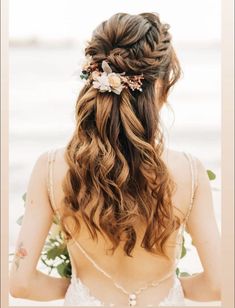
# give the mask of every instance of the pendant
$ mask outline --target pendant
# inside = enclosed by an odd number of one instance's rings
[[[130,294],[129,295],[129,306],[131,307],[136,306],[137,301],[136,300],[136,294],[132,293]]]

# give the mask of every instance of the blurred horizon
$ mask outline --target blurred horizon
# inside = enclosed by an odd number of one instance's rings
[[[82,4],[75,0],[65,1],[67,0],[52,0],[48,1],[44,0],[39,1],[33,0],[10,0],[9,5],[9,37],[11,41],[21,41],[33,39],[39,41],[47,40],[51,41],[82,41],[86,40],[91,36],[92,32],[103,20],[107,19],[112,15],[119,12],[125,12],[131,14],[138,14],[144,12],[157,12],[160,16],[161,22],[167,22],[170,26],[170,31],[173,37],[173,41],[190,42],[198,42],[219,41],[221,33],[221,5],[219,0],[199,0],[195,1],[181,0],[176,1],[168,0],[153,0],[137,1],[134,6],[128,1],[101,0],[96,2],[83,1]]]

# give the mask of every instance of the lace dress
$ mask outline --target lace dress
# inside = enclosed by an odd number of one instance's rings
[[[92,264],[95,268],[108,278],[110,279],[114,286],[127,295],[127,305],[132,306],[138,306],[138,294],[140,293],[149,287],[156,287],[161,283],[173,276],[173,286],[169,289],[168,294],[157,306],[185,306],[184,295],[180,280],[178,278],[175,271],[179,260],[180,259],[181,249],[179,249],[175,262],[175,268],[160,281],[155,281],[137,290],[135,290],[130,293],[112,279],[111,275],[103,270],[91,257],[81,245],[78,241],[73,238],[74,242],[84,255]],[[64,300],[64,306],[108,306],[100,300],[92,295],[91,291],[89,289],[77,276],[71,253],[70,255],[69,247],[67,247],[70,257],[72,272],[71,282],[66,292]],[[183,235],[187,219],[190,213],[192,206],[197,183],[196,178],[195,158],[188,153],[184,153],[189,162],[192,178],[191,200],[189,206],[186,218],[180,227],[177,240],[180,239],[182,244]],[[48,191],[52,208],[59,219],[59,214],[55,205],[53,185],[53,163],[55,159],[56,150],[52,150],[48,152]],[[153,303],[145,307],[155,306],[157,305]],[[114,304],[110,302],[109,306],[114,306]]]

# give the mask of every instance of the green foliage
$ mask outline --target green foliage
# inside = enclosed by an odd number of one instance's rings
[[[181,258],[180,256],[181,259],[186,255],[187,251],[185,245],[185,240],[183,236],[183,240],[181,252]]]
[[[57,270],[58,274],[63,277],[71,278],[72,271],[71,270],[71,264],[69,254],[65,243],[64,242],[61,231],[58,227],[59,227],[59,223],[58,218],[54,215],[52,228],[49,233],[44,246],[40,259],[45,266],[46,266],[48,270],[49,275],[53,269]],[[187,253],[187,250],[185,246],[185,239],[183,238],[181,254],[181,259],[185,257]],[[180,272],[180,270],[177,266],[176,275],[183,277],[190,276],[190,274],[186,272]],[[207,173],[210,180],[215,180],[216,176],[211,170],[207,170]],[[23,215],[17,219],[17,224],[22,225]],[[25,207],[26,197],[26,193],[24,193],[22,197]],[[58,231],[53,233],[53,228],[57,227]],[[14,255],[14,253],[10,253],[9,255]],[[87,76],[83,76],[84,79]]]
[[[207,173],[210,180],[215,180],[216,177],[215,172],[214,174],[211,170],[207,170]]]
[[[88,73],[84,72],[82,72],[80,76],[81,79],[83,79],[87,80],[89,76]]]
[[[186,277],[191,276],[189,273],[185,272],[181,272],[180,275],[180,277]]]
[[[66,277],[70,278],[72,273],[71,272],[71,266],[69,260],[67,260],[57,266],[57,270],[60,275],[60,276],[65,277]]]
[[[64,243],[60,230],[58,234],[55,238],[51,238],[51,233],[49,233],[49,236],[46,241],[41,257],[42,262],[49,268],[49,273],[54,269],[56,269],[58,273],[61,277],[66,277],[70,278],[71,276],[71,265],[69,256],[67,248],[65,243]]]
[[[26,192],[25,192],[22,197],[23,201],[24,201],[24,205],[25,205],[26,199]]]
[[[186,256],[187,250],[185,246],[185,238],[183,237],[182,245],[181,250],[181,254],[180,259],[184,258],[185,254]],[[176,274],[177,276],[181,276],[182,278],[182,275],[186,275],[187,274],[188,276],[191,275],[185,272],[180,272],[180,270],[177,266],[176,270]]]
[[[19,217],[16,222],[17,222],[18,225],[21,225],[23,220],[24,215],[23,217],[23,215]]]

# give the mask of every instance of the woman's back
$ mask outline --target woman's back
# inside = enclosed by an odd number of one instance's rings
[[[84,287],[90,294],[85,296],[84,305],[91,294],[99,301],[91,304],[100,304],[101,302],[105,304],[114,303],[118,305],[127,303],[127,295],[119,288],[115,287],[114,282],[118,283],[123,289],[131,293],[131,290],[137,290],[146,285],[146,282],[157,282],[162,281],[158,286],[148,288],[140,293],[138,300],[138,305],[158,304],[169,296],[169,291],[173,285],[175,277],[174,275],[178,258],[180,257],[183,226],[187,215],[189,215],[192,193],[192,185],[196,175],[192,172],[194,167],[193,163],[188,156],[183,153],[170,150],[163,152],[162,158],[168,169],[176,184],[176,190],[172,197],[174,208],[174,212],[180,219],[182,224],[180,228],[173,232],[167,240],[166,249],[166,253],[169,257],[169,259],[163,256],[157,256],[148,252],[140,246],[144,233],[144,227],[141,221],[137,221],[135,227],[137,234],[137,238],[136,245],[133,251],[133,258],[127,257],[123,252],[123,245],[124,241],[122,241],[113,254],[108,253],[108,248],[111,248],[111,243],[107,237],[98,236],[98,242],[92,240],[83,219],[79,219],[81,226],[79,236],[70,240],[67,245],[72,264],[73,277],[84,291]],[[49,184],[50,197],[53,208],[56,208],[59,217],[62,215],[64,207],[63,203],[64,195],[62,187],[62,183],[68,169],[68,166],[64,158],[65,149],[61,148],[51,153],[50,160],[53,160],[53,164],[48,165],[53,168],[49,171]],[[68,229],[73,231],[73,220],[67,222]],[[70,297],[65,304],[68,305],[71,300],[71,295],[66,296]],[[181,300],[182,294],[179,295]],[[72,303],[76,300],[73,298]],[[105,273],[101,272],[104,269]]]

